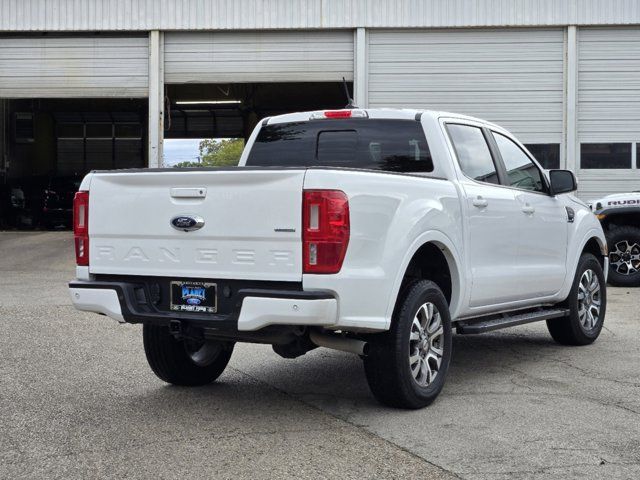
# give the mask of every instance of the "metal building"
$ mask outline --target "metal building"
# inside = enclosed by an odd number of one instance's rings
[[[290,110],[337,107],[344,104],[341,80],[344,76],[354,91],[356,103],[364,107],[423,107],[471,114],[499,123],[514,132],[546,166],[575,169],[580,179],[580,196],[589,198],[606,193],[640,189],[640,0],[79,0],[0,0],[0,177],[4,182],[36,175],[79,175],[93,168],[117,168],[161,164],[164,138],[244,137],[261,117]]]

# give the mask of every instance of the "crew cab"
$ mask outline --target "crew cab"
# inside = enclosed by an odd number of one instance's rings
[[[452,333],[475,334],[536,321],[545,321],[553,339],[562,344],[583,345],[593,342],[602,330],[606,308],[607,247],[602,227],[587,205],[569,194],[577,188],[573,173],[562,170],[544,171],[523,145],[502,127],[472,117],[433,111],[385,109],[347,109],[286,114],[262,120],[249,138],[238,167],[96,171],[86,175],[75,198],[74,215],[77,279],[69,284],[72,301],[78,309],[103,314],[121,322],[143,324],[144,347],[149,364],[157,376],[168,383],[194,386],[214,382],[227,366],[236,342],[267,343],[282,357],[293,358],[319,346],[360,354],[372,393],[381,403],[402,408],[419,408],[431,403],[442,390],[452,353]]]

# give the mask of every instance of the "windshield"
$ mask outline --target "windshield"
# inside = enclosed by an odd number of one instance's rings
[[[262,128],[250,152],[246,166],[310,167],[315,166],[360,168],[398,172],[433,172],[433,163],[427,142],[420,122],[412,120],[344,119],[326,119],[268,125]]]

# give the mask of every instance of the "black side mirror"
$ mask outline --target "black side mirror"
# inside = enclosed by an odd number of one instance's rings
[[[577,189],[577,181],[573,172],[569,170],[550,170],[549,175],[551,195],[556,195],[576,191]]]

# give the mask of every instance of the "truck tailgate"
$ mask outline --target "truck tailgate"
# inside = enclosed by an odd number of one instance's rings
[[[105,274],[171,276],[181,278],[224,278],[257,280],[302,281],[301,252],[301,210],[304,169],[289,170],[239,169],[215,170],[97,173],[91,178],[89,207],[90,274]],[[201,217],[205,222],[201,229],[186,232],[175,228],[170,224],[173,218],[184,215]]]

